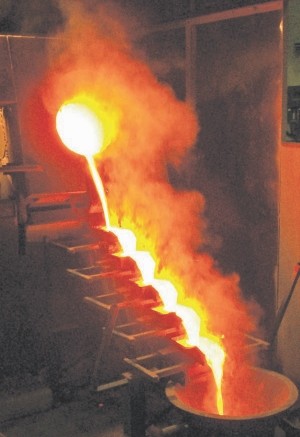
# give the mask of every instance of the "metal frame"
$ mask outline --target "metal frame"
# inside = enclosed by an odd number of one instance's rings
[[[148,27],[140,36],[144,36],[160,32],[164,32],[182,28],[185,29],[186,46],[185,69],[186,74],[185,79],[186,95],[186,99],[191,105],[195,105],[195,66],[193,62],[197,50],[196,31],[196,26],[244,17],[265,13],[283,10],[283,0],[276,0],[268,2],[256,4],[209,14],[201,15],[194,17]]]

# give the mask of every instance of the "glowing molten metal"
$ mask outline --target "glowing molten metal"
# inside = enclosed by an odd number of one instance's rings
[[[80,103],[65,103],[58,112],[56,120],[57,130],[63,143],[71,150],[86,157],[94,183],[97,189],[104,213],[105,223],[107,230],[113,232],[117,237],[122,248],[121,256],[130,256],[135,262],[141,273],[143,285],[151,285],[156,289],[163,304],[163,311],[176,313],[181,320],[185,331],[185,336],[179,343],[186,347],[196,347],[205,355],[207,363],[212,368],[217,390],[217,407],[219,415],[223,415],[222,381],[225,353],[218,339],[213,340],[207,336],[202,335],[201,324],[201,319],[194,309],[178,303],[178,292],[170,280],[160,279],[155,277],[156,262],[149,252],[136,250],[137,243],[136,237],[131,230],[111,226],[105,193],[101,179],[97,170],[93,156],[101,150],[104,139],[104,132],[100,121],[88,107]]]
[[[109,227],[109,217],[104,188],[93,158],[93,155],[97,154],[102,148],[104,141],[104,134],[101,122],[91,110],[84,104],[71,102],[71,103],[63,104],[59,110],[56,117],[56,125],[57,131],[64,145],[65,145],[72,151],[86,157],[92,177],[99,195],[103,210],[106,227]]]
[[[85,105],[78,103],[69,103],[62,105],[57,114],[56,121],[56,127],[63,144],[67,146],[72,151],[81,155],[88,156],[92,156],[99,152],[102,147],[104,134],[102,125],[100,121],[93,112]]]

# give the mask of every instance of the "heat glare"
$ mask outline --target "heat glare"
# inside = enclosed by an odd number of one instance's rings
[[[84,156],[87,160],[91,174],[99,196],[102,205],[106,227],[109,227],[109,217],[105,193],[102,181],[97,170],[93,156],[98,153],[102,149],[104,142],[104,133],[102,124],[93,111],[87,105],[80,103],[72,102],[63,104],[59,110],[56,117],[56,125],[57,131],[64,145],[74,152]]]
[[[57,114],[56,121],[57,130],[62,141],[70,150],[81,155],[88,156],[92,156],[98,153],[101,149],[103,145],[103,136],[104,138],[103,128],[100,120],[96,116],[87,106],[80,103],[67,103],[62,105]]]
[[[132,257],[141,273],[142,285],[150,285],[157,291],[162,303],[162,311],[173,312],[180,318],[185,332],[184,337],[179,341],[181,345],[187,348],[196,347],[205,355],[207,363],[210,367],[214,376],[216,387],[216,405],[218,414],[224,415],[222,391],[223,370],[225,358],[225,353],[220,339],[211,335],[204,335],[201,325],[201,317],[192,307],[183,305],[178,302],[179,294],[171,280],[158,278],[155,274],[156,268],[156,261],[149,252],[137,250],[137,236],[130,230],[110,225],[109,211],[102,181],[96,167],[94,157],[101,149],[105,135],[101,122],[89,107],[75,102],[63,104],[58,112],[56,120],[57,130],[62,142],[72,151],[84,156],[87,160],[91,174],[97,190],[104,214],[105,228],[116,235],[123,251],[118,256]]]

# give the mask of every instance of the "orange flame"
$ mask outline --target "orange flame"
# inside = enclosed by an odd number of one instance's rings
[[[214,337],[201,335],[201,318],[193,308],[178,303],[178,292],[171,281],[155,277],[156,263],[150,252],[137,250],[137,238],[131,230],[112,226],[110,224],[107,202],[102,182],[94,162],[93,155],[100,151],[105,133],[101,128],[100,119],[98,126],[96,116],[85,106],[80,103],[72,103],[62,105],[57,116],[57,130],[64,144],[73,151],[85,156],[103,208],[106,228],[117,236],[122,248],[121,256],[129,256],[134,260],[141,273],[143,285],[152,285],[157,291],[163,304],[163,309],[168,312],[174,312],[181,319],[185,332],[185,337],[179,342],[186,347],[196,347],[205,355],[207,363],[212,368],[217,390],[217,407],[219,414],[223,416],[223,406],[222,387],[223,369],[225,358],[225,353],[221,345],[221,340]],[[90,140],[92,145],[87,149],[85,143]]]

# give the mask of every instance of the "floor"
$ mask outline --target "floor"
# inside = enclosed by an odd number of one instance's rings
[[[122,407],[118,399],[108,397],[102,403],[101,399],[98,403],[93,400],[85,398],[58,405],[52,409],[14,420],[0,426],[0,431],[6,437],[107,437],[121,437],[125,436],[123,429],[123,418]]]
[[[121,417],[119,409],[114,406],[109,405],[99,406],[92,406],[85,402],[78,401],[63,405],[45,412],[18,419],[10,424],[0,426],[0,437],[125,437],[126,435],[123,430],[123,425],[120,420]],[[286,433],[277,427],[273,437],[286,437]],[[162,434],[152,434],[155,435],[164,435]]]
[[[128,411],[129,400],[127,386],[107,391],[95,394],[86,389],[79,390],[73,394],[72,400],[60,401],[55,401],[53,406],[44,411],[13,419],[0,424],[0,437],[123,437],[132,435],[128,430],[130,416]],[[182,416],[178,411],[171,407],[169,402],[162,396],[160,388],[151,384],[145,387],[147,411],[147,417],[143,423],[151,425],[147,430],[151,429],[150,437],[162,436],[157,427],[168,427],[182,422]],[[136,404],[136,418],[140,418],[140,406]],[[173,437],[183,437],[183,434],[173,433]]]
[[[25,417],[20,417],[0,425],[0,437],[125,437],[129,435],[125,433],[124,426],[126,419],[124,400],[124,395],[119,388],[116,392],[107,392],[103,395],[91,396],[85,391],[78,393],[72,401],[62,402],[58,403],[46,411],[29,415]],[[184,432],[166,434],[159,432],[158,428],[152,426],[148,429],[150,437],[159,437],[165,435],[171,435],[174,437],[182,437],[188,435]],[[173,423],[178,423],[178,413],[171,409],[166,408],[165,404],[160,398],[159,402],[160,408],[160,413],[168,411],[166,414],[169,418],[175,419]],[[286,434],[281,428],[277,427],[274,431],[274,437],[287,437],[294,434]],[[150,397],[151,408],[157,401],[151,394]],[[222,437],[222,435],[213,433],[213,437]],[[248,437],[246,436],[237,436],[235,433],[235,437]],[[259,433],[257,437],[264,437]],[[168,426],[173,424],[169,422]]]

